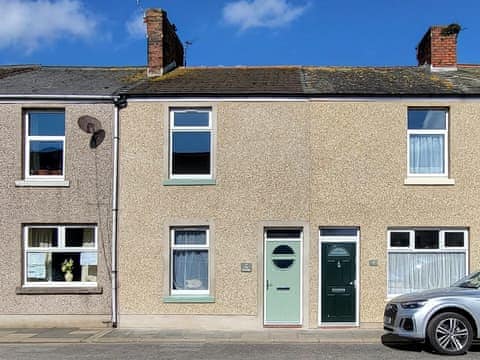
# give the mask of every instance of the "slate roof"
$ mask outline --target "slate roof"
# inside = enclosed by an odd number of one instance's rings
[[[395,67],[385,68],[375,67],[361,68],[349,67],[315,68],[302,68],[305,93],[317,95],[347,95],[352,96],[356,95],[387,96],[425,96],[436,95],[440,96],[465,95],[480,95],[480,67],[463,68],[459,67],[456,71],[433,72],[421,67]]]
[[[154,94],[171,96],[200,95],[260,95],[273,94],[282,95],[286,94],[295,95],[303,95],[304,92],[298,67],[184,67],[180,67],[162,76],[150,78],[130,89],[127,93],[133,95]]]
[[[425,68],[412,66],[400,67],[319,67],[297,66],[243,67],[180,67],[163,76],[147,78],[145,67],[48,67],[24,65],[26,66],[0,66],[0,96],[5,95],[95,95],[99,96],[125,94],[129,96],[148,97],[227,96],[264,96],[318,97],[326,96],[410,96],[414,97],[431,96],[480,96],[480,66],[459,66],[458,71],[432,72]]]
[[[110,68],[92,67],[55,67],[33,66],[10,66],[0,67],[0,97],[3,95],[86,95],[107,96],[112,95],[118,91],[139,81],[146,78],[146,73],[145,68],[123,67]]]
[[[274,96],[284,95],[293,96],[438,96],[463,96],[480,95],[480,66],[461,67],[456,71],[433,72],[422,67],[317,67],[291,66],[293,67],[205,67],[179,68],[163,76],[151,78],[129,89],[128,95],[145,96],[225,96],[231,95]]]
[[[17,74],[24,72],[27,72],[33,70],[33,66],[9,66],[11,67],[6,67],[4,68],[0,67],[0,79]]]

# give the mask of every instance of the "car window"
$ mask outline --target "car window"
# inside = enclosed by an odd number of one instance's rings
[[[454,287],[475,288],[479,288],[480,286],[480,272],[476,272],[466,277],[461,279],[457,282],[452,285]]]

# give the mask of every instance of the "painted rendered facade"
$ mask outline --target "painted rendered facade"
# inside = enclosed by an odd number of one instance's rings
[[[2,253],[0,290],[2,294],[0,305],[0,327],[90,326],[101,327],[110,321],[111,305],[111,257],[112,151],[112,126],[114,111],[113,103],[99,101],[31,100],[5,100],[0,103],[0,127],[3,135],[2,140],[1,162],[4,168],[0,175],[0,196],[3,202],[0,208]],[[70,283],[60,278],[60,266],[55,270],[57,284],[36,283],[27,279],[26,273],[35,273],[35,264],[28,265],[25,246],[28,227],[54,227],[68,227],[86,226],[96,230],[96,247],[86,248],[82,252],[90,252],[90,264],[97,269],[81,275],[82,279],[91,281],[80,286],[74,281]],[[64,164],[64,181],[56,182],[48,177],[39,183],[26,181],[25,176],[25,114],[30,111],[48,112],[56,111],[65,115]],[[85,114],[98,119],[106,133],[103,143],[95,149],[89,148],[90,136],[79,128],[76,120]],[[79,258],[86,258],[81,251],[73,252],[67,248],[63,253],[54,256],[75,257],[74,272],[85,266]],[[31,251],[34,255],[46,250],[41,248]],[[64,242],[68,245],[68,237]]]
[[[318,319],[322,307],[319,280],[321,265],[319,258],[320,229],[326,227],[349,227],[358,229],[357,287],[359,296],[354,325],[380,325],[387,296],[387,230],[394,228],[459,228],[468,230],[467,262],[469,271],[478,268],[478,241],[480,229],[477,213],[479,197],[475,184],[479,181],[475,163],[479,155],[476,144],[480,130],[474,123],[480,107],[477,101],[439,100],[400,100],[395,98],[348,100],[305,100],[266,101],[235,100],[185,102],[156,99],[146,101],[130,100],[127,108],[121,111],[119,267],[120,326],[150,326],[168,328],[251,329],[264,327],[265,278],[264,241],[266,229],[293,228],[302,229],[301,326],[307,328],[329,325]],[[213,122],[213,159],[214,185],[177,185],[169,179],[169,108],[187,109],[211,107]],[[407,109],[417,107],[448,108],[449,124],[448,136],[449,154],[448,185],[433,185],[432,181],[419,185],[407,185]],[[208,299],[171,296],[171,229],[183,226],[207,226],[210,232],[209,264],[210,286]],[[242,263],[252,263],[252,272],[241,272]]]

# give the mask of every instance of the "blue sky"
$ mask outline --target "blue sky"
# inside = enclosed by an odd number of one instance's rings
[[[415,65],[415,47],[429,26],[435,24],[459,23],[464,28],[459,36],[458,57],[460,63],[480,63],[480,22],[480,0],[445,1],[440,0],[210,0],[0,0],[0,64],[89,65],[144,65],[146,61],[146,47],[141,18],[144,9],[157,6],[166,10],[171,21],[176,24],[181,40],[193,42],[188,49],[188,65],[355,65],[364,66]]]

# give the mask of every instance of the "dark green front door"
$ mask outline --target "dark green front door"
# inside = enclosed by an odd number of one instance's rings
[[[322,323],[335,322],[356,322],[355,310],[356,306],[355,302],[356,296],[355,288],[356,268],[355,260],[356,258],[356,247],[355,243],[322,243],[322,290],[321,319]]]

